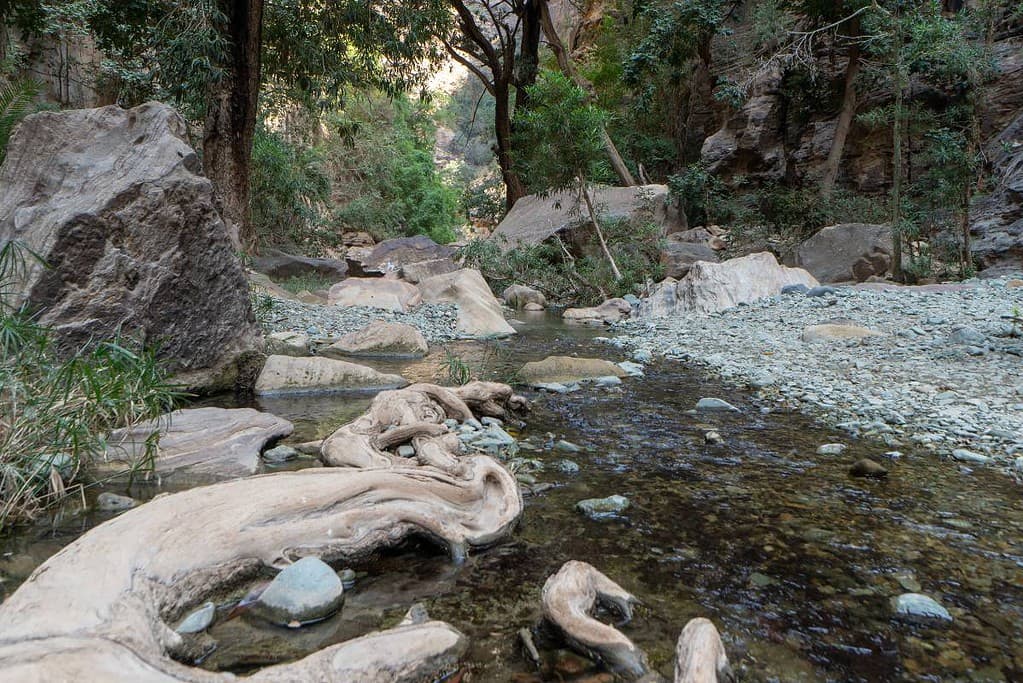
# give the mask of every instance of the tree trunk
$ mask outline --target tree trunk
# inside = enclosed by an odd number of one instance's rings
[[[506,188],[506,207],[509,211],[517,200],[526,194],[523,184],[514,169],[512,155],[512,142],[510,92],[509,84],[500,82],[495,84],[494,92],[495,104],[495,117],[496,155]]]
[[[555,55],[561,71],[581,89],[587,94],[587,102],[592,101],[593,86],[575,70],[569,54],[556,30],[550,15],[549,8],[546,0],[540,0],[540,18],[544,34],[551,48]],[[606,129],[602,127],[601,134],[604,147],[612,166],[625,187],[638,185],[635,180]]]
[[[234,246],[250,253],[257,248],[257,238],[252,227],[249,210],[251,159],[261,77],[261,59],[263,0],[218,0],[220,9],[228,19],[227,34],[230,45],[222,79],[210,86],[204,131],[203,152],[205,173],[213,183],[223,203],[223,211]]]
[[[581,193],[587,208],[588,213],[593,225],[603,251],[610,264],[614,276],[616,280],[621,280],[623,276],[620,271],[613,256],[610,251],[600,227],[592,200],[588,190],[586,179],[581,176],[579,178]]]
[[[838,120],[832,145],[826,163],[820,191],[821,197],[826,198],[830,196],[834,188],[846,142],[854,116],[857,103],[857,95],[855,81],[860,70],[860,48],[858,43],[854,42],[849,48],[842,106]],[[856,18],[853,38],[858,32],[859,22]]]
[[[902,257],[901,210],[901,191],[903,171],[902,156],[902,111],[904,98],[903,93],[902,68],[900,63],[897,70],[893,128],[893,171],[892,202],[892,224],[891,228],[893,241],[893,278],[900,282],[904,280]]]

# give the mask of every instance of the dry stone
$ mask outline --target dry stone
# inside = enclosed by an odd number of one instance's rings
[[[15,306],[24,303],[40,311],[39,322],[54,329],[58,342],[66,349],[119,334],[135,336],[158,348],[159,357],[191,387],[206,389],[231,386],[236,374],[236,358],[259,347],[259,331],[251,307],[245,274],[218,211],[212,183],[200,173],[200,160],[188,144],[186,123],[171,107],[150,103],[128,110],[117,107],[40,113],[26,118],[12,137],[0,175],[0,244],[17,240],[42,257],[50,267],[28,260],[25,272],[11,293]]]

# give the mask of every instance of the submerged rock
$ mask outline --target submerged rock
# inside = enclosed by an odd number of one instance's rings
[[[104,492],[99,494],[96,500],[96,508],[101,511],[124,511],[135,507],[138,503],[134,498],[120,495],[110,492]]]
[[[564,384],[572,382],[609,376],[623,377],[627,376],[627,372],[617,365],[607,360],[592,358],[579,358],[568,356],[550,356],[542,360],[526,363],[518,373],[522,381],[533,386],[555,384]]]
[[[928,622],[935,621],[950,622],[954,620],[948,610],[926,595],[918,593],[906,593],[892,599],[892,607],[896,617],[913,622]]]
[[[256,395],[292,392],[332,391],[350,389],[375,389],[396,388],[405,386],[409,383],[399,375],[381,373],[370,367],[349,362],[320,357],[298,358],[275,355],[268,358],[256,382],[255,391]]]
[[[591,518],[598,519],[619,514],[629,508],[630,502],[628,498],[620,495],[612,495],[605,498],[595,499],[587,499],[580,501],[576,504],[576,509]]]
[[[281,463],[298,458],[300,454],[298,450],[290,446],[285,445],[282,445],[269,449],[262,454],[263,459],[267,462],[272,463]]]
[[[297,622],[301,624],[317,621],[330,616],[341,607],[345,595],[342,581],[331,567],[316,557],[304,557],[280,572],[260,596],[253,606],[253,611],[263,618],[273,623],[287,625]]]
[[[887,476],[888,470],[878,463],[868,458],[863,458],[852,465],[850,469],[850,474],[855,477],[879,478],[883,478]]]

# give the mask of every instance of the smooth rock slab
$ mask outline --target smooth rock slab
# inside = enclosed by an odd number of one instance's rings
[[[576,504],[576,509],[591,518],[598,519],[619,514],[629,508],[630,502],[626,497],[619,495],[612,495],[605,498],[595,499],[587,499],[580,501]]]
[[[274,415],[248,408],[236,409],[206,407],[178,410],[162,418],[144,423],[130,430],[115,430],[108,439],[106,458],[113,462],[131,461],[144,453],[145,441],[157,430],[160,434],[155,466],[158,473],[184,472],[221,477],[239,477],[255,473],[259,466],[261,451],[265,445],[290,434],[293,430],[292,423]]]
[[[548,384],[565,384],[582,380],[611,376],[625,377],[628,373],[616,364],[606,360],[590,358],[580,358],[565,356],[550,356],[542,360],[526,363],[519,372],[519,376],[522,381],[533,386]]]
[[[504,318],[501,305],[479,271],[472,269],[463,269],[457,271],[428,278],[419,283],[419,290],[422,294],[423,301],[430,303],[450,303],[458,305],[457,330],[463,334],[475,337],[503,337],[512,335],[517,332]]]
[[[416,328],[408,324],[379,321],[374,321],[362,330],[344,335],[336,342],[320,351],[320,355],[331,358],[342,358],[346,356],[385,357],[424,357],[428,351],[428,344],[423,334]]]
[[[322,620],[338,611],[344,601],[344,588],[341,580],[331,567],[316,557],[305,557],[281,571],[260,596],[253,606],[253,611],[266,620],[276,624],[287,625],[297,622],[301,624]]]
[[[938,621],[951,622],[953,618],[946,608],[928,596],[918,593],[906,593],[892,599],[892,607],[896,617],[909,621],[921,622]]]
[[[255,385],[255,394],[269,394],[293,392],[325,392],[352,389],[380,389],[405,387],[409,382],[399,375],[381,373],[370,367],[344,361],[320,357],[298,358],[276,355],[268,357]]]

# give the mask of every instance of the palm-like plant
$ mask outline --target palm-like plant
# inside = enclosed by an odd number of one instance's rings
[[[0,164],[4,160],[9,139],[16,126],[23,118],[37,110],[38,106],[37,99],[42,90],[42,84],[32,79],[23,78],[7,81],[0,81]]]

